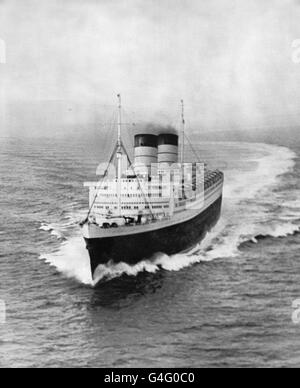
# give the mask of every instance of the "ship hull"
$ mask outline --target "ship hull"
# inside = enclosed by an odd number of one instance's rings
[[[204,211],[200,213],[192,219],[185,222],[160,229],[143,233],[103,238],[85,238],[87,248],[89,252],[92,273],[93,277],[98,266],[110,262],[116,263],[123,262],[133,265],[143,260],[152,258],[158,253],[164,253],[168,255],[172,255],[186,250],[194,246],[202,240],[210,229],[215,226],[220,217],[222,204],[222,196],[221,196]]]

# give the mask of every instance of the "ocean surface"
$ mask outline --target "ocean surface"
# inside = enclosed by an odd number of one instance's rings
[[[90,277],[88,256],[77,223],[86,213],[88,205],[88,194],[82,183],[95,180],[98,162],[103,159],[105,146],[99,140],[84,138],[86,140],[0,139],[0,298],[6,306],[6,322],[0,322],[0,367],[300,367],[300,325],[292,319],[294,301],[300,298],[300,141],[277,145],[231,142],[208,142],[195,145],[200,158],[225,171],[224,203],[221,220],[201,244],[188,254],[179,254],[173,257],[161,256],[154,262],[145,261],[133,267],[123,264],[104,268],[100,286],[94,288]]]

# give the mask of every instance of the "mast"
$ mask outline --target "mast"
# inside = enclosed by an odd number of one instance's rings
[[[118,164],[117,169],[117,187],[118,207],[118,214],[120,217],[121,213],[121,200],[122,180],[121,182],[122,174],[122,170],[121,172],[122,166],[122,140],[121,136],[122,118],[122,110],[121,95],[119,94],[117,95],[118,99],[118,129],[117,150],[117,160]]]
[[[181,133],[182,131],[181,138],[182,136],[181,143],[181,153],[180,162],[183,166],[185,155],[184,156],[185,138],[185,117],[184,104],[184,100],[181,100],[181,105],[182,111],[181,109],[182,126]]]
[[[118,99],[118,141],[118,151],[123,152],[121,151],[122,145],[121,133],[122,119],[122,110],[121,95],[119,94],[117,95]]]

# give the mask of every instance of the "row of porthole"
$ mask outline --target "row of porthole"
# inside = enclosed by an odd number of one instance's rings
[[[129,206],[122,206],[122,210],[138,210],[139,208],[139,206],[133,206],[135,207]],[[154,209],[159,209],[168,208],[168,206],[167,205],[163,206],[155,206],[155,205],[151,207]],[[108,210],[112,207],[106,206],[107,207],[101,206],[95,206],[96,209],[104,209]],[[147,205],[146,207],[145,205],[145,209],[150,209],[150,206]],[[117,207],[114,207],[114,209],[117,209]]]

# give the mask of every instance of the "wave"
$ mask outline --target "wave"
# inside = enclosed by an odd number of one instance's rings
[[[252,242],[257,243],[261,240],[269,238],[282,238],[290,236],[294,236],[300,233],[300,226],[292,224],[285,224],[283,225],[278,225],[272,230],[267,231],[267,229],[264,233],[260,234],[259,234],[252,238]]]
[[[46,232],[50,232],[51,235],[55,237],[59,240],[66,240],[66,238],[62,232],[54,226],[52,224],[48,224],[44,222],[43,221],[39,229]]]
[[[47,232],[53,232],[51,231],[55,228],[50,224],[47,224],[43,222],[42,223],[39,229]]]
[[[154,273],[160,270],[177,271],[196,263],[207,262],[217,259],[234,257],[241,254],[243,244],[250,241],[254,243],[265,237],[280,238],[300,232],[299,222],[300,216],[300,211],[297,191],[285,190],[284,175],[294,171],[296,154],[288,148],[263,144],[233,143],[226,143],[227,154],[224,158],[228,166],[225,173],[224,201],[222,218],[218,224],[197,247],[187,253],[182,253],[172,256],[158,255],[151,260],[145,260],[133,266],[125,263],[101,265],[96,269],[95,282],[91,280],[89,257],[81,236],[75,236],[62,243],[58,251],[51,254],[42,255],[41,258],[67,276],[74,278],[83,283],[92,286],[99,282],[110,280],[123,275],[134,276],[143,271]],[[80,216],[76,213],[72,213],[68,222],[72,229]],[[57,228],[44,223],[40,229],[52,232]],[[69,228],[64,223],[63,227]]]
[[[78,236],[66,241],[62,243],[58,250],[49,254],[42,254],[39,258],[55,268],[69,278],[73,278],[84,284],[89,285],[93,285],[91,274],[90,264],[88,254],[84,244],[82,238]]]

